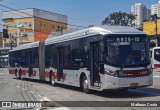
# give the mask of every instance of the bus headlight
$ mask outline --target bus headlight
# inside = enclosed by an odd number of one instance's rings
[[[117,72],[108,70],[104,72],[106,73],[106,74],[111,76],[118,77],[118,76]]]

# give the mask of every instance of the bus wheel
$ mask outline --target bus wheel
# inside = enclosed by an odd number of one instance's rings
[[[15,71],[15,77],[17,78],[18,77],[17,74],[17,68]]]
[[[19,79],[23,78],[22,77],[22,70],[20,68],[19,73]]]
[[[56,86],[55,80],[53,76],[53,72],[50,72],[50,85]]]
[[[88,94],[92,91],[89,89],[89,85],[86,75],[85,77],[84,75],[82,84],[84,93]]]

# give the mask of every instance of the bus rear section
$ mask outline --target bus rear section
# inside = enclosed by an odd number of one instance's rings
[[[151,55],[152,53],[151,57],[152,67],[153,69],[157,69],[160,70],[160,47],[154,47],[151,51]]]

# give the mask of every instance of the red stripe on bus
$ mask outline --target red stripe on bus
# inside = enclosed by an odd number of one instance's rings
[[[25,75],[27,75],[27,70],[22,70],[22,74]]]
[[[45,70],[45,77],[48,78],[50,77],[50,72],[46,72]]]
[[[36,76],[36,71],[34,71],[33,74],[33,76]]]
[[[58,79],[57,73],[55,71],[54,74],[54,79]]]
[[[154,68],[160,68],[160,64],[154,64]]]
[[[9,74],[15,74],[15,70],[9,70]]]
[[[118,71],[117,72],[119,73],[119,77],[134,77],[145,76],[149,75],[149,69],[143,69],[141,70],[122,70],[122,72]]]

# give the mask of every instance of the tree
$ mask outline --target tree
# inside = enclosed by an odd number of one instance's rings
[[[152,16],[151,14],[151,21],[156,21],[158,19],[157,14],[153,14]]]
[[[106,18],[103,20],[101,24],[103,25],[107,25],[105,24],[110,25],[115,25],[126,26],[130,25],[133,26],[132,22],[135,18],[135,17],[133,14],[129,14],[124,12],[118,11],[120,12],[115,12],[111,14]]]

